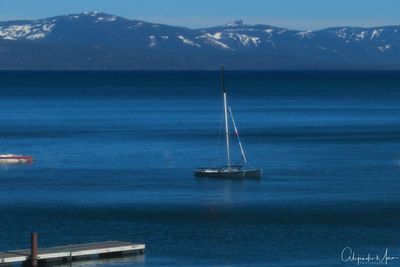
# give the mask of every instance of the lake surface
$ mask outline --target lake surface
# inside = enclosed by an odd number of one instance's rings
[[[0,153],[28,154],[35,156],[35,163],[26,165],[0,165],[0,251],[28,247],[31,230],[40,232],[40,246],[48,246],[111,240],[133,241],[147,244],[146,256],[128,259],[72,264],[78,266],[225,266],[353,266],[357,263],[342,262],[341,255],[343,248],[350,247],[358,254],[383,254],[387,248],[391,257],[400,255],[400,72],[226,72],[229,99],[250,164],[264,170],[264,179],[242,181],[199,179],[193,177],[194,167],[226,164],[224,152],[222,95],[219,72],[0,72]],[[240,153],[233,138],[233,159],[240,164]],[[392,266],[400,265],[398,260],[387,263]]]

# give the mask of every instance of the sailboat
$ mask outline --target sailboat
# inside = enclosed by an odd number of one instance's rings
[[[233,115],[232,111],[230,107],[227,102],[227,92],[225,87],[224,70],[223,65],[221,69],[223,94],[224,110],[225,134],[226,143],[227,165],[217,168],[213,167],[209,168],[197,168],[194,173],[196,177],[222,178],[231,179],[244,179],[248,178],[255,179],[260,179],[262,175],[262,169],[252,168],[248,166],[247,158],[245,154],[243,146],[241,142],[239,134]],[[233,165],[231,161],[230,147],[229,116],[231,120],[239,146],[241,152],[243,163],[242,165]]]

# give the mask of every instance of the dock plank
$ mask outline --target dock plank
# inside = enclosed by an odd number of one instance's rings
[[[39,249],[38,254],[38,260],[54,259],[61,258],[68,258],[83,256],[95,255],[119,252],[132,252],[136,251],[140,252],[145,250],[145,245],[119,241],[108,241],[104,242],[100,242],[84,244],[71,245],[46,248]],[[5,264],[9,263],[22,262],[29,260],[30,256],[30,249],[25,249],[23,250],[19,250],[4,252],[0,252],[0,264]]]

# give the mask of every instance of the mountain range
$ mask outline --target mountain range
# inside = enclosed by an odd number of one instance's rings
[[[217,69],[222,63],[230,69],[268,69],[273,70],[324,69],[400,69],[400,26],[386,26],[369,28],[351,27],[338,27],[312,31],[300,31],[266,25],[249,25],[240,20],[221,26],[197,29],[192,29],[128,19],[99,12],[85,12],[78,14],[74,14],[34,20],[27,20],[0,22],[0,69],[39,70],[101,70],[105,69],[126,70],[134,70]]]

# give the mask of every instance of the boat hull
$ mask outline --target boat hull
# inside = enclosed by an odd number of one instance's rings
[[[33,160],[32,156],[13,155],[12,155],[0,155],[0,164],[10,164],[25,163],[29,163],[33,162]]]
[[[262,175],[262,170],[255,169],[247,170],[232,170],[210,169],[199,169],[194,172],[195,177],[215,178],[232,179],[260,179]]]

